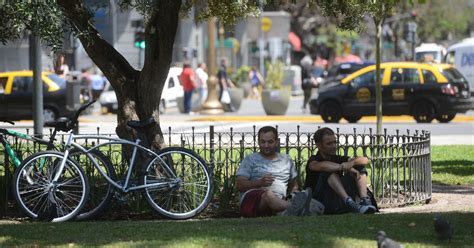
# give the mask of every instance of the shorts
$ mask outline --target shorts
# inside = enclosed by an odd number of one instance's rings
[[[350,209],[348,209],[343,199],[341,199],[329,185],[327,181],[329,177],[332,173],[321,173],[319,177],[313,197],[317,200],[321,202],[325,207],[324,214],[340,214],[350,212]],[[354,178],[348,173],[344,175],[340,174],[341,181],[346,192],[351,198],[355,199],[358,194],[356,183]],[[358,170],[362,174],[367,174],[367,169],[363,166],[355,166],[354,168]]]
[[[260,202],[262,196],[266,191],[267,190],[258,189],[254,189],[246,192],[244,195],[240,205],[240,213],[242,217],[250,217],[267,216],[270,214],[268,213],[261,213],[257,211],[257,207],[259,202]]]

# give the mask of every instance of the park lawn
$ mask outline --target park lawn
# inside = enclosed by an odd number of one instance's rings
[[[430,247],[434,246],[455,247],[470,246],[474,244],[474,238],[472,226],[473,212],[453,212],[441,214],[455,226],[453,239],[449,241],[438,240],[435,235],[433,225],[433,214],[422,213],[412,214],[403,213],[395,214],[360,215],[352,214],[329,216],[291,217],[275,217],[248,219],[237,218],[183,221],[112,221],[52,223],[24,222],[20,224],[0,222],[0,247],[11,246],[26,246],[30,247],[55,246],[71,247],[96,246],[121,247],[154,247],[158,246],[179,247],[290,247],[298,246],[319,247],[376,247],[375,236],[378,230],[383,230],[392,238],[400,242],[406,247]]]
[[[474,185],[474,145],[447,145],[445,146],[432,146],[432,180],[434,184],[453,185]]]

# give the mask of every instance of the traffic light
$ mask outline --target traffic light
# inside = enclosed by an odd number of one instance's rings
[[[138,48],[143,49],[145,48],[145,33],[142,31],[136,31],[135,33],[134,46]]]

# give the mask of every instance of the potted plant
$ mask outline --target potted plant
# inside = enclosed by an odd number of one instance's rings
[[[275,63],[267,63],[267,73],[265,81],[265,88],[262,92],[262,104],[267,115],[285,115],[288,108],[290,99],[291,93],[290,89],[282,85],[284,78],[284,65],[280,60]]]

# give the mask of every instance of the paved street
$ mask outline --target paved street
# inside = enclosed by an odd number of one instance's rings
[[[325,124],[319,116],[312,115],[307,112],[303,113],[301,109],[303,99],[299,96],[292,98],[289,108],[285,116],[267,116],[264,111],[260,101],[247,99],[243,101],[242,105],[239,111],[235,113],[227,113],[218,116],[202,115],[198,114],[192,115],[188,115],[180,114],[176,108],[168,109],[166,113],[161,116],[162,128],[166,133],[171,126],[173,132],[190,132],[193,126],[196,132],[208,132],[210,125],[214,125],[216,131],[229,131],[231,126],[235,132],[249,131],[253,130],[254,125],[258,128],[264,125],[278,125],[279,130],[289,132],[296,132],[298,124],[302,132],[312,132],[319,126],[328,126],[335,129],[339,128],[341,133],[353,133],[355,128],[358,133],[369,133],[371,127],[375,133],[375,117],[365,117],[356,124],[349,124],[343,120],[338,124]],[[464,115],[458,115],[451,123],[445,124],[439,123],[435,121],[430,124],[417,124],[411,116],[385,117],[383,126],[389,134],[394,134],[398,128],[401,134],[406,134],[407,128],[411,133],[415,130],[425,130],[430,132],[432,136],[432,144],[440,145],[443,144],[474,144],[474,111],[470,111]],[[80,117],[80,133],[97,133],[97,128],[100,127],[100,133],[114,133],[116,125],[116,115],[112,114],[108,114],[104,115],[100,113],[100,106],[96,105],[91,114]],[[13,127],[3,126],[16,129],[20,131],[25,131],[25,128],[32,128],[32,121],[20,121]],[[44,133],[49,133],[46,129]]]

